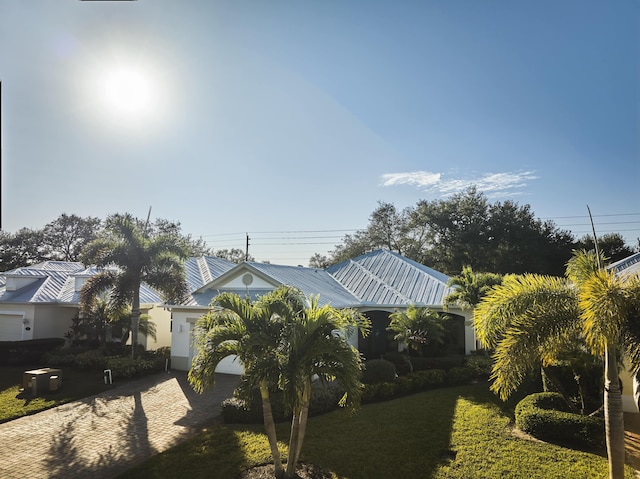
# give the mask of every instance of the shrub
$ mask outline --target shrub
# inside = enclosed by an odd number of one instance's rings
[[[221,405],[221,414],[225,423],[236,423],[251,424],[263,422],[262,401],[258,389],[254,389],[249,392],[239,391],[234,392],[234,397],[223,401]],[[324,384],[318,381],[312,384],[312,393],[309,408],[309,416],[316,416],[337,409],[339,401],[344,393],[335,383]],[[289,421],[291,414],[286,412],[283,401],[283,397],[281,391],[272,391],[269,395],[275,422]]]
[[[449,385],[457,385],[466,384],[470,382],[473,378],[475,374],[474,370],[470,368],[466,367],[454,367],[446,372],[445,382]]]
[[[394,380],[396,376],[396,370],[394,364],[389,361],[382,359],[376,359],[372,360],[365,361],[365,368],[363,372],[362,381],[365,384],[371,384],[383,382],[389,382]]]
[[[432,357],[428,358],[424,358],[424,363],[420,365],[425,367],[423,369],[441,369],[448,370],[454,367],[459,367],[463,365],[464,359],[464,355],[448,355],[450,356]]]
[[[34,363],[40,361],[43,356],[48,352],[64,346],[65,340],[61,338],[42,338],[38,339],[19,341],[0,341],[0,364],[19,364]]]
[[[445,370],[432,369],[430,370],[418,371],[408,376],[413,380],[414,387],[414,391],[422,391],[442,385],[445,379]]]
[[[396,369],[396,373],[399,375],[404,375],[408,374],[411,370],[411,366],[408,359],[406,354],[396,351],[384,353],[384,359],[393,363]]]
[[[487,356],[474,354],[466,357],[464,363],[465,367],[472,369],[474,372],[474,376],[478,378],[488,378],[491,373],[493,364],[493,360]]]
[[[529,395],[519,402],[515,410],[516,426],[521,430],[539,439],[564,445],[592,448],[601,448],[604,444],[604,423],[603,418],[599,417],[584,416],[568,412],[568,407],[560,393],[548,392]]]

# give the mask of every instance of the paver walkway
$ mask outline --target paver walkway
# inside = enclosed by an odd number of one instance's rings
[[[176,372],[163,373],[127,383],[101,394],[8,422],[0,425],[0,478],[5,479],[87,479],[105,479],[114,477],[155,454],[173,446],[180,441],[200,431],[203,423],[219,414],[219,403],[231,395],[239,380],[239,376],[217,375],[215,387],[203,394],[196,394],[187,383],[186,373]]]

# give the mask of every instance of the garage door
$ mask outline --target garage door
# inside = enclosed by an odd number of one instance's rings
[[[12,315],[0,314],[0,341],[11,341],[22,340],[22,316]]]

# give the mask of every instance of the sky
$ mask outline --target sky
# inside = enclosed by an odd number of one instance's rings
[[[249,253],[259,261],[305,266],[313,253],[327,254],[345,235],[364,228],[379,202],[391,202],[400,210],[423,200],[445,199],[475,184],[492,202],[510,200],[529,205],[536,216],[582,236],[589,232],[587,204],[593,214],[598,235],[617,231],[634,247],[640,232],[640,0],[534,2],[484,1],[272,0],[146,0],[128,1],[26,0],[0,2],[0,79],[2,83],[2,229],[41,228],[63,213],[104,218],[109,214],[128,212],[138,217],[163,218],[181,222],[183,232],[202,238],[214,249],[244,248],[249,235]]]

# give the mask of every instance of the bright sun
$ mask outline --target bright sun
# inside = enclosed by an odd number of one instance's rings
[[[139,117],[150,113],[152,107],[154,94],[152,81],[143,71],[132,68],[118,68],[105,74],[103,78],[103,98],[104,106],[114,114],[120,117]]]

